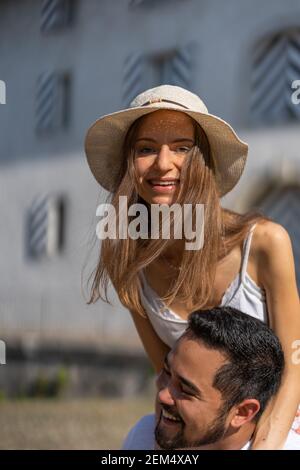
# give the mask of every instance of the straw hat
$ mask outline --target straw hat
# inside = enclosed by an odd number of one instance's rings
[[[108,191],[114,191],[118,180],[123,154],[122,148],[126,134],[133,122],[142,116],[160,109],[178,110],[185,113],[195,120],[206,133],[216,168],[216,179],[221,197],[229,192],[238,182],[244,169],[248,151],[248,145],[240,139],[230,125],[220,118],[209,113],[203,101],[195,94],[181,87],[170,85],[162,85],[155,88],[149,89],[136,96],[130,104],[129,108],[105,115],[96,120],[88,130],[85,140],[85,150],[89,166],[96,180]]]

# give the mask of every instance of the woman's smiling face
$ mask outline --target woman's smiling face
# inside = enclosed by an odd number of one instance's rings
[[[148,204],[166,204],[170,205],[175,202],[179,191],[181,168],[184,161],[188,153],[193,147],[195,140],[195,130],[194,121],[186,113],[170,110],[159,110],[145,116],[139,126],[134,144],[135,154],[135,165],[138,181],[138,193]]]

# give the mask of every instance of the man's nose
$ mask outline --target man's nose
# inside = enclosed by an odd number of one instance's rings
[[[170,405],[174,405],[174,399],[171,393],[170,388],[169,386],[165,386],[165,387],[158,391],[157,396],[158,396],[158,400],[161,404]]]
[[[155,383],[157,391],[159,391],[167,386],[168,382],[168,377],[165,373],[163,369],[156,375],[155,382]]]

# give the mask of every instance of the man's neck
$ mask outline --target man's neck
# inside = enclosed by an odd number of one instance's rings
[[[251,439],[255,428],[255,423],[249,423],[242,426],[237,432],[232,432],[229,430],[223,438],[215,443],[203,446],[193,448],[189,448],[189,450],[239,450],[243,448]]]

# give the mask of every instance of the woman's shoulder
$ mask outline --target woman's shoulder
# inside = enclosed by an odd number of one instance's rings
[[[283,254],[290,254],[292,250],[291,240],[288,232],[281,224],[268,220],[258,221],[253,234],[251,246],[252,258],[256,266],[257,278],[260,285],[265,285],[268,281],[267,277],[277,269],[282,269],[277,265],[282,262],[282,258]]]
[[[272,254],[279,248],[283,245],[290,242],[290,237],[288,231],[280,224],[270,220],[262,220],[257,223],[253,232],[253,236],[252,240],[253,250],[257,256],[264,256]]]

